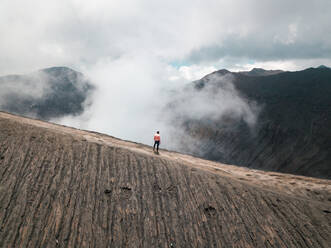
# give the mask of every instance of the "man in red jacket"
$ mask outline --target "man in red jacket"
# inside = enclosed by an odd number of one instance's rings
[[[154,136],[154,142],[153,151],[155,151],[155,145],[157,150],[157,154],[158,152],[160,141],[160,135],[158,130]]]

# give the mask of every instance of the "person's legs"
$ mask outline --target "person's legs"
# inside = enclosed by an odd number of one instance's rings
[[[159,149],[159,143],[161,142],[157,141],[156,140],[157,149],[157,153]]]
[[[154,143],[153,150],[155,150],[155,147],[157,142],[155,141]]]

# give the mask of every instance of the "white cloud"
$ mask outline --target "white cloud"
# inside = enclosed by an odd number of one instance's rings
[[[1,33],[0,46],[0,75],[29,72],[42,68],[59,65],[69,66],[86,74],[98,88],[90,110],[78,119],[61,121],[109,133],[124,138],[146,142],[146,134],[160,129],[161,107],[167,100],[165,94],[192,80],[196,80],[217,69],[224,68],[238,70],[255,67],[290,70],[317,63],[331,66],[331,32],[330,28],[331,2],[326,0],[312,1],[295,0],[291,1],[250,1],[242,0],[230,1],[220,0],[198,1],[174,1],[126,0],[122,1],[106,0],[89,1],[67,0],[50,1],[38,0],[25,1],[15,0],[2,0],[0,11],[0,29]],[[178,70],[171,65],[173,61],[184,61]]]
[[[283,55],[277,51],[279,44],[291,45],[289,54],[309,59],[309,55],[317,59],[323,51],[331,53],[331,32],[330,28],[331,2],[325,0],[313,1],[247,1],[243,0],[231,1],[170,1],[125,0],[120,2],[111,0],[86,1],[70,0],[47,1],[39,0],[26,1],[14,0],[4,0],[1,5],[0,14],[0,29],[2,36],[0,43],[0,52],[3,58],[0,63],[0,74],[26,72],[52,65],[69,65],[75,68],[94,66],[100,59],[115,58],[132,52],[148,53],[167,63],[176,60],[185,60],[194,50],[203,52],[202,48],[217,46],[222,50],[211,51],[214,64],[223,57],[248,58],[258,60],[262,58],[267,61]],[[199,54],[194,63],[199,65],[206,57],[210,58],[211,54]],[[291,57],[281,58],[276,58],[290,60]]]
[[[169,80],[168,70],[163,70],[167,65],[147,54],[143,55],[131,54],[114,60],[110,59],[100,61],[94,66],[85,72],[97,87],[93,100],[92,106],[78,119],[82,120],[76,122],[77,118],[68,117],[55,121],[65,124],[78,126],[81,128],[105,132],[120,138],[133,140],[138,142],[149,143],[150,137],[157,129],[164,131],[161,120],[162,114],[161,110],[168,99],[168,90],[175,86]]]
[[[192,81],[197,80],[208,74],[217,70],[214,66],[206,66],[196,65],[192,65],[190,66],[183,66],[179,67],[179,70],[178,70],[181,77],[182,78],[188,81]]]

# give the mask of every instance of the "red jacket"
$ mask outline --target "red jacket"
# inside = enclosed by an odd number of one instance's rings
[[[155,134],[154,137],[154,141],[160,141],[160,135],[159,134]]]

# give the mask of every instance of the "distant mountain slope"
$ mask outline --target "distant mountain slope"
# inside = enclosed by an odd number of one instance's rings
[[[265,173],[249,170],[238,178],[232,176],[242,168],[236,167],[226,172],[231,167],[211,162],[180,154],[161,150],[160,155],[155,155],[150,147],[143,145],[119,140],[109,136],[75,129],[3,113],[0,114],[0,247],[179,247],[330,247],[331,239],[331,222],[330,195],[331,189],[329,181],[311,178],[298,177],[277,173]],[[291,189],[284,191],[285,184]],[[268,176],[271,180],[265,180],[264,176]]]
[[[55,117],[61,117],[67,115],[76,115],[82,113],[84,109],[84,105],[89,95],[93,89],[92,85],[84,78],[83,74],[66,67],[52,67],[29,74],[25,75],[12,75],[0,77],[0,110],[32,117],[48,120]]]
[[[254,68],[250,71],[243,71],[238,73],[248,76],[265,76],[278,74],[283,72],[285,71],[279,70],[265,70],[261,68]]]
[[[326,178],[331,178],[331,69],[326,67],[318,67],[295,72],[279,72],[268,76],[263,71],[262,75],[253,76],[252,73],[233,73],[223,70],[212,73],[213,76],[231,74],[233,79],[232,83],[247,102],[255,102],[261,109],[255,127],[251,129],[242,119],[223,119],[212,122],[208,120],[183,120],[182,125],[187,135],[194,139],[199,146],[199,150],[195,154],[207,159],[254,168]],[[205,85],[209,84],[209,75],[193,83],[198,96],[204,89]],[[180,150],[185,151],[186,147],[182,146]]]

